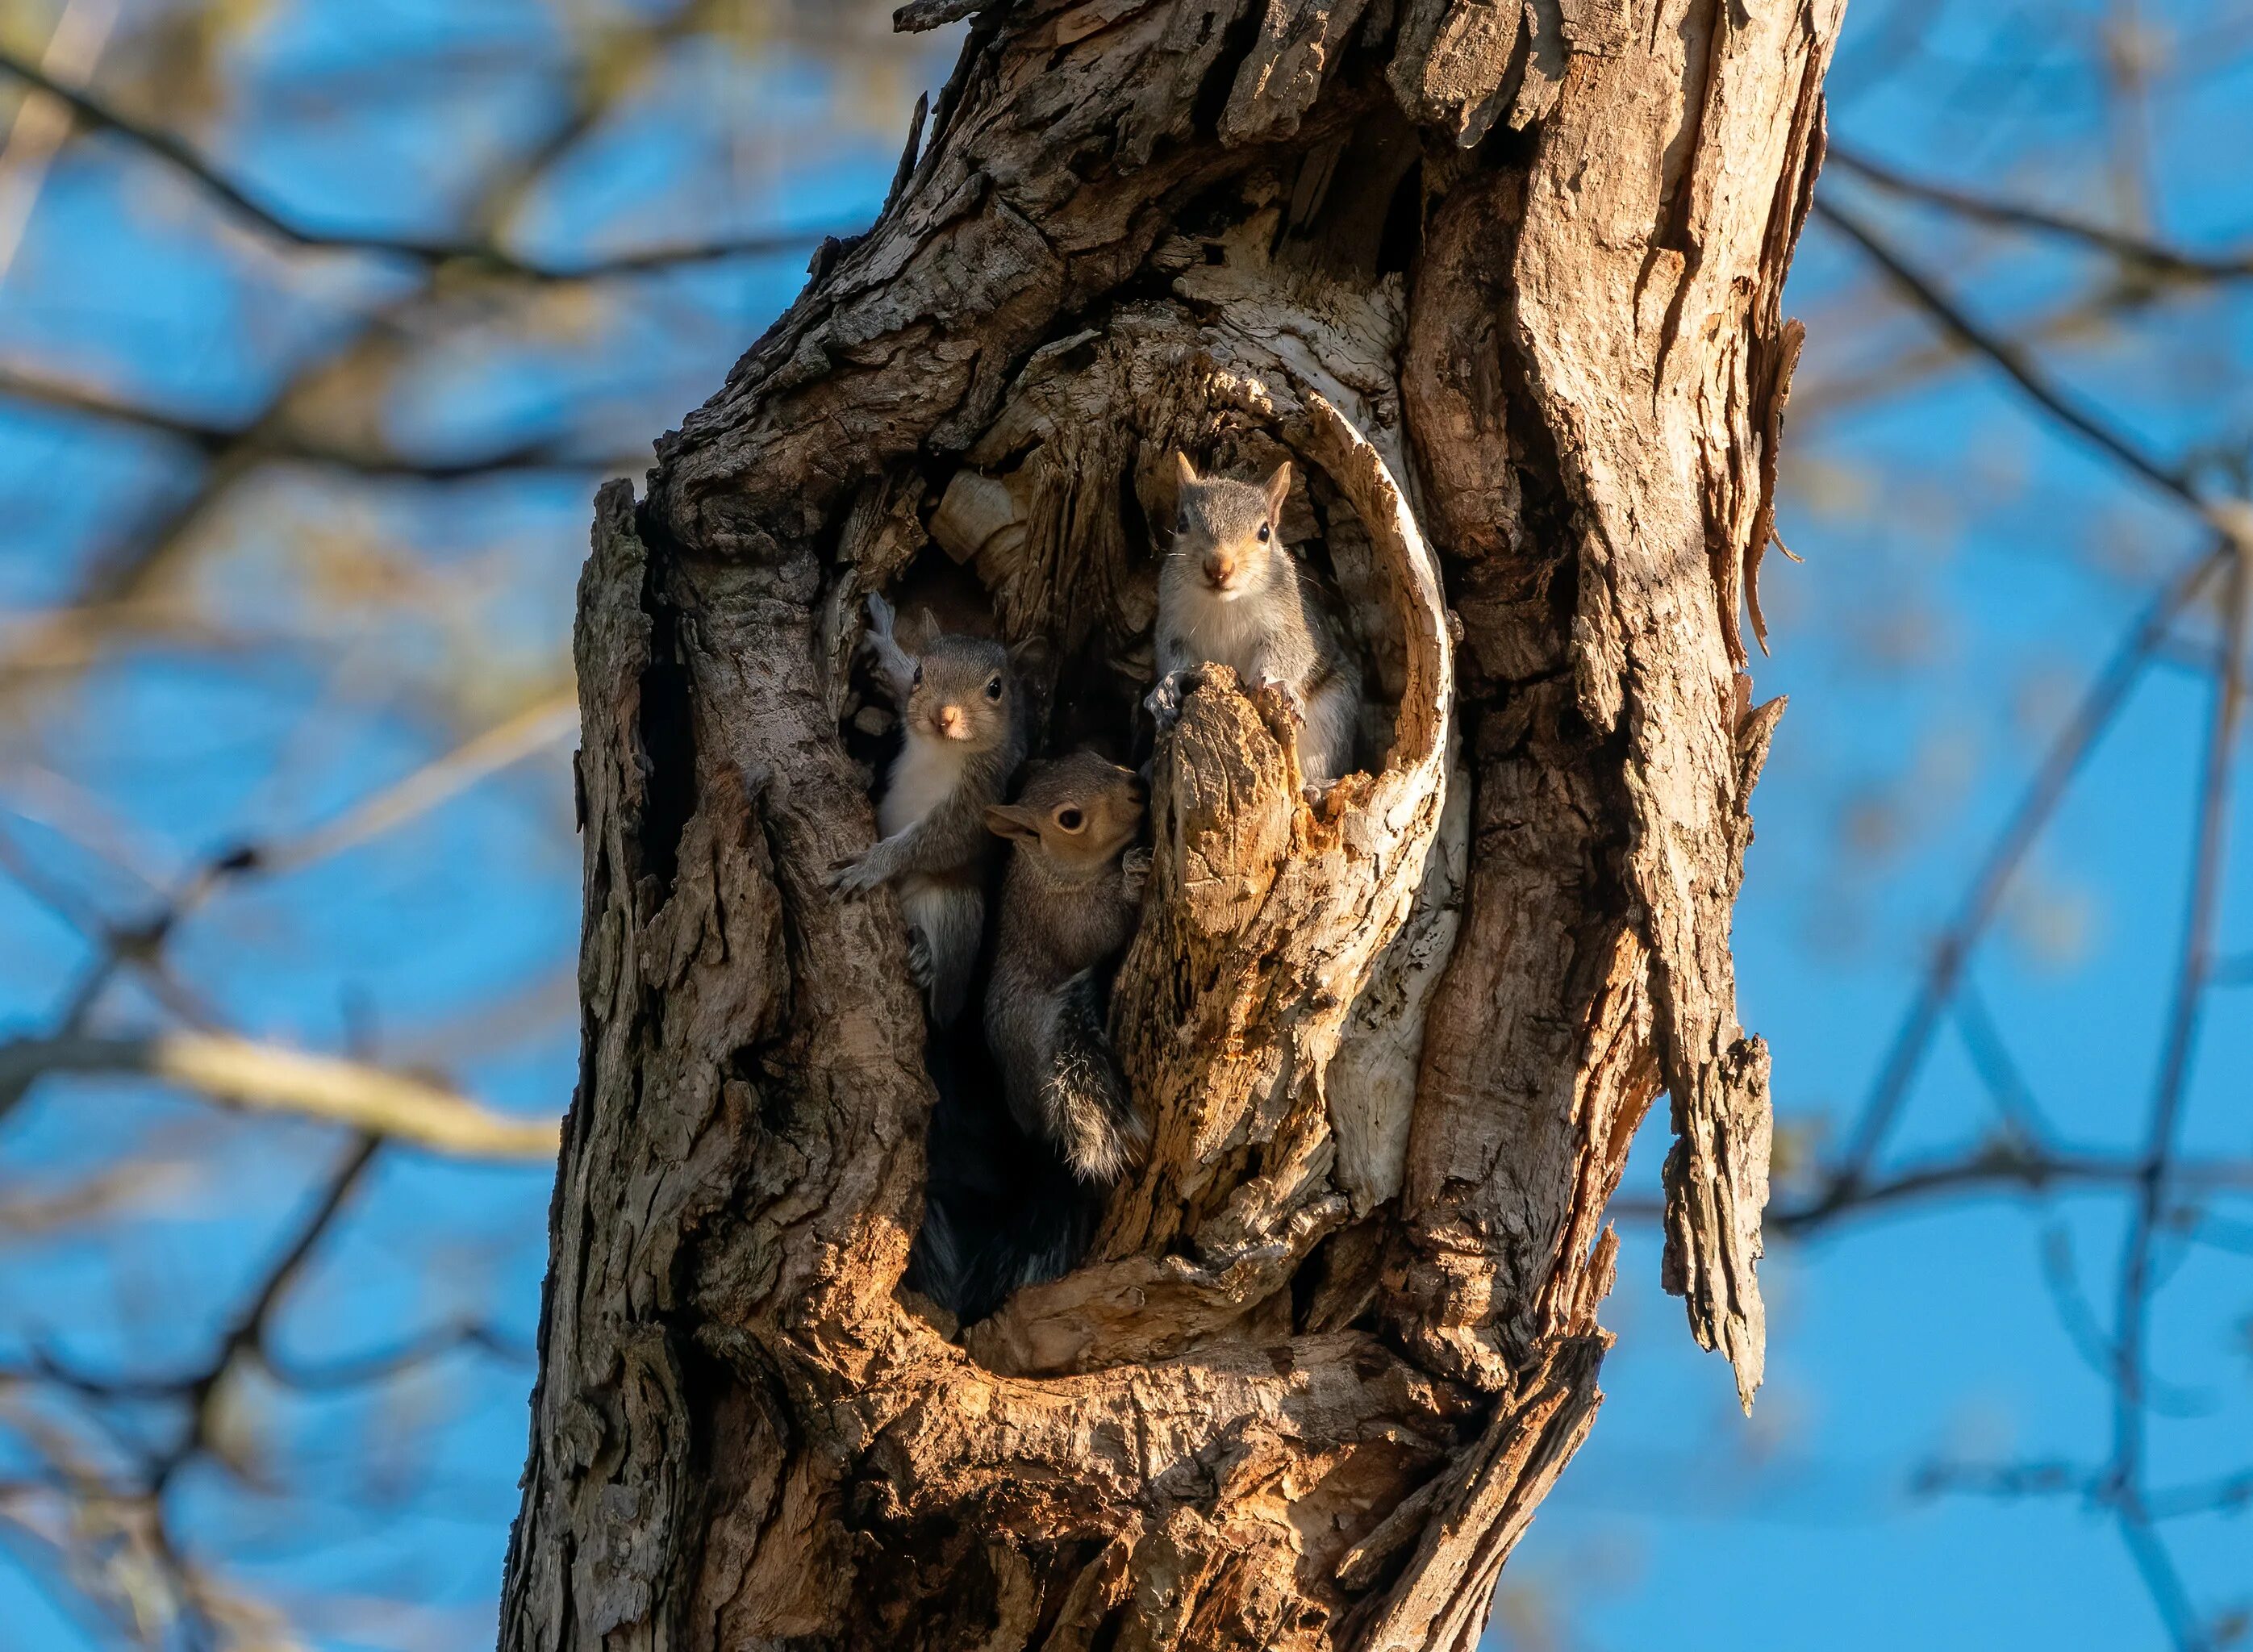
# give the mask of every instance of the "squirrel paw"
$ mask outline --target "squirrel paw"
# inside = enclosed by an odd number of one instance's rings
[[[1305,701],[1296,688],[1283,680],[1271,677],[1262,678],[1259,687],[1261,691],[1272,691],[1283,712],[1294,724],[1301,728],[1305,725],[1307,715]]]
[[[832,893],[842,895],[864,894],[883,881],[882,875],[871,868],[870,857],[864,855],[840,861],[833,864],[824,877],[825,884]]]
[[[1153,851],[1147,847],[1136,847],[1126,852],[1121,860],[1122,891],[1125,899],[1130,903],[1138,903],[1141,898],[1153,865]]]
[[[918,989],[928,992],[933,981],[933,962],[931,950],[927,938],[920,929],[910,931],[908,941],[908,964],[910,979]]]
[[[1198,683],[1201,675],[1193,668],[1184,668],[1170,673],[1161,680],[1146,698],[1145,702],[1161,734],[1169,732],[1177,723],[1181,714],[1182,700]]]

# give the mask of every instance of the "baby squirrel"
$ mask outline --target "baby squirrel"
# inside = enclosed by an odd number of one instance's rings
[[[1096,969],[1123,948],[1132,935],[1149,864],[1148,851],[1128,851],[1141,826],[1147,791],[1138,775],[1081,750],[1035,768],[1017,803],[985,810],[990,829],[1015,843],[1003,885],[994,959],[984,1010],[988,1046],[1001,1071],[1010,1111],[1026,1133],[1052,1144],[1081,1181],[1107,1186],[1140,1158],[1150,1137],[1109,1045]]]
[[[894,611],[881,596],[868,597],[870,628],[865,642],[901,714],[903,742],[876,812],[880,839],[865,854],[837,864],[827,878],[832,890],[857,894],[893,881],[908,928],[910,973],[927,996],[932,1020],[942,1027],[954,1021],[966,1005],[983,933],[987,836],[985,812],[1001,799],[1024,756],[1027,741],[1009,658],[1000,644],[965,635],[936,635],[916,657],[903,650],[894,634]]]
[[[1359,665],[1326,610],[1314,579],[1282,544],[1279,526],[1291,482],[1290,463],[1281,464],[1262,486],[1225,478],[1201,478],[1187,456],[1176,451],[1179,499],[1173,544],[1161,570],[1155,642],[1158,683],[1146,701],[1161,730],[1172,727],[1199,664],[1230,666],[1248,690],[1268,683],[1280,687],[1301,726],[1298,751],[1303,777],[1311,787],[1323,786],[1352,769],[1362,689]]]

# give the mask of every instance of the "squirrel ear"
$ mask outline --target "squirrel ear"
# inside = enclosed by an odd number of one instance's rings
[[[1180,485],[1193,485],[1200,480],[1198,474],[1192,463],[1185,453],[1176,449],[1174,453],[1176,467],[1176,480]]]
[[[1266,483],[1264,490],[1270,519],[1280,528],[1281,516],[1288,496],[1292,477],[1292,466],[1287,460],[1280,464]]]
[[[985,812],[985,822],[989,831],[1002,838],[1019,840],[1037,840],[1039,837],[1037,817],[1018,805],[988,805]]]

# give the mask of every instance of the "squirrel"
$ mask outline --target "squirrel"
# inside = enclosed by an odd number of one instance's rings
[[[985,811],[1001,798],[1025,755],[1027,737],[1009,657],[999,643],[959,634],[933,636],[918,656],[907,653],[894,635],[894,610],[880,595],[868,597],[870,628],[865,642],[901,715],[903,743],[889,766],[887,787],[876,808],[880,839],[867,853],[834,866],[827,880],[832,890],[854,895],[893,881],[908,927],[910,973],[927,998],[933,1022],[944,1028],[958,1018],[968,1000],[984,927],[987,836]]]
[[[1146,702],[1161,730],[1172,728],[1198,665],[1228,665],[1248,688],[1271,685],[1280,688],[1301,729],[1298,743],[1302,776],[1312,790],[1328,784],[1352,769],[1362,693],[1360,666],[1324,603],[1315,578],[1282,544],[1280,522],[1291,483],[1291,464],[1285,461],[1261,486],[1228,478],[1201,478],[1187,455],[1176,451],[1178,504],[1174,540],[1161,571],[1155,650],[1158,681]]]
[[[1149,853],[1129,848],[1140,830],[1147,792],[1140,777],[1086,750],[1036,766],[1015,804],[990,805],[984,813],[989,828],[1014,843],[1005,877],[985,1018],[988,1046],[1001,1070],[1009,1110],[1026,1133],[1052,1144],[1080,1181],[1101,1186],[1114,1182],[1147,1147],[1149,1135],[1109,1045],[1097,972],[1131,938],[1149,866]]]

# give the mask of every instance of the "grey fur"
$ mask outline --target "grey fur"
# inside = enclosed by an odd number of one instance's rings
[[[1287,463],[1263,486],[1226,478],[1199,478],[1185,457],[1176,456],[1181,479],[1175,538],[1161,569],[1154,652],[1159,680],[1147,702],[1161,729],[1170,728],[1198,666],[1210,663],[1229,665],[1247,689],[1270,683],[1280,688],[1301,726],[1298,749],[1303,777],[1312,785],[1325,785],[1355,767],[1355,737],[1363,692],[1360,666],[1315,575],[1282,543],[1280,523],[1290,479]],[[1212,577],[1216,567],[1228,567],[1237,594],[1223,598]]]
[[[984,1009],[988,1044],[1003,1075],[1006,1098],[1021,1128],[1053,1144],[1081,1181],[1108,1186],[1140,1157],[1149,1136],[1109,1043],[1093,972],[1125,946],[1135,925],[1148,855],[1126,849],[1142,816],[1140,784],[1134,776],[1087,752],[1037,767],[1017,805],[994,812],[997,831],[1008,828],[1017,841],[1005,875],[994,967]],[[1096,840],[1050,842],[1032,827],[1067,805],[1084,811]]]
[[[896,882],[908,924],[910,971],[938,1025],[951,1024],[966,1007],[984,926],[986,869],[993,849],[984,811],[1001,798],[1024,757],[1026,737],[1018,688],[1007,652],[997,643],[968,636],[938,635],[915,657],[896,643],[890,605],[874,594],[868,599],[870,626],[867,644],[901,714],[903,744],[890,772],[896,787],[910,769],[916,742],[937,741],[913,717],[922,694],[960,701],[972,732],[959,755],[960,773],[945,796],[857,858],[840,862],[828,875],[829,888],[842,894],[862,893],[882,882]],[[987,700],[982,687],[998,677],[1004,689],[998,703]]]

